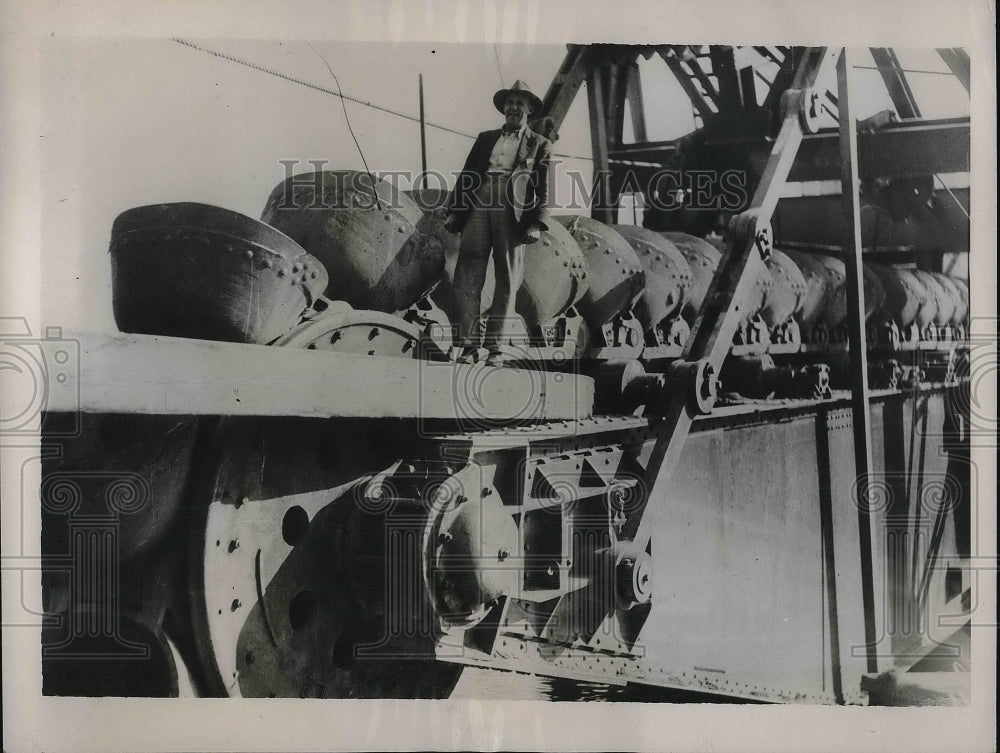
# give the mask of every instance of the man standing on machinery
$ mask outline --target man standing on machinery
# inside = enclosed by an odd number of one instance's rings
[[[453,193],[445,226],[450,232],[461,233],[460,248],[454,276],[456,339],[449,356],[460,363],[475,363],[479,347],[478,321],[480,316],[481,294],[491,253],[495,272],[496,286],[492,305],[487,313],[484,344],[488,351],[487,366],[502,366],[504,359],[502,350],[508,325],[514,316],[516,294],[523,280],[525,245],[537,242],[542,231],[548,229],[548,171],[551,154],[551,141],[527,128],[527,118],[540,112],[543,102],[519,79],[510,88],[498,90],[493,97],[494,106],[506,117],[502,129],[485,131],[479,134],[468,156]]]

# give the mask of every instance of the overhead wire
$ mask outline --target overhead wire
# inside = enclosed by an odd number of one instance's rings
[[[358,104],[415,122],[420,122],[418,117],[401,112],[327,88],[257,64],[240,57],[207,48],[185,39],[173,38],[174,42],[211,55],[287,81],[305,87]],[[428,120],[425,125],[473,140],[475,136]]]
[[[346,124],[361,157],[365,170],[368,174],[372,182],[372,189],[378,210],[382,212],[382,207],[378,195],[376,177],[371,173],[362,149],[352,128],[346,106],[346,102],[343,96],[342,89],[339,80],[326,59],[307,39],[306,44],[317,54],[324,63],[327,69],[337,85],[339,97],[343,108]]]
[[[493,45],[500,81],[501,87],[502,90],[506,88],[504,80],[501,62],[497,45],[495,42]]]
[[[170,38],[173,42],[187,47],[286,81],[301,86],[373,109],[397,117],[419,123],[419,117],[402,112],[319,85],[258,64],[239,56],[214,50],[182,38]],[[425,126],[473,140],[477,136],[425,119]],[[593,161],[592,157],[553,152],[553,156],[586,161]]]
[[[948,185],[945,182],[938,173],[933,173],[933,176],[941,186],[951,197],[967,220],[971,221],[970,213]]]

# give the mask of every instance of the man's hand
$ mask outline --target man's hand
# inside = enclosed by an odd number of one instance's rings
[[[532,223],[522,229],[521,233],[523,245],[530,245],[535,243],[540,239],[541,227],[534,223]]]
[[[459,218],[456,214],[452,213],[448,215],[448,216],[444,224],[444,229],[449,232],[455,234],[460,233],[460,227]]]

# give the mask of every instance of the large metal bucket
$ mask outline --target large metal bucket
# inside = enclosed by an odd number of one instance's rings
[[[643,268],[635,252],[627,241],[610,227],[592,218],[575,215],[566,215],[554,218],[567,229],[583,253],[589,267],[589,286],[579,305],[580,312],[591,328],[596,331],[619,314],[627,311],[637,302],[643,291],[645,283]]]
[[[795,317],[802,327],[809,327],[822,320],[830,296],[833,291],[832,283],[826,269],[815,256],[805,253],[792,250],[782,252],[794,262],[799,269],[806,285],[806,289],[802,304]]]
[[[929,296],[933,298],[935,311],[933,317],[933,323],[938,326],[949,325],[955,314],[956,302],[951,292],[950,286],[946,287],[937,273],[919,270],[914,271],[920,279],[927,291]]]
[[[387,182],[375,179],[366,172],[344,170],[319,172],[293,176],[280,183],[272,192],[261,218],[285,233],[322,261],[330,275],[325,294],[329,299],[345,301],[354,307],[392,313],[405,310],[429,292],[442,278],[444,271],[444,252],[439,240],[416,230],[423,214],[413,199]]]
[[[199,203],[174,203],[138,207],[120,214],[114,222],[110,247],[114,317],[122,332],[196,338],[260,344],[269,342],[289,331],[327,285],[327,273],[322,264],[286,235],[261,222],[232,211]]]
[[[586,295],[593,277],[586,258],[571,234],[559,222],[550,222],[547,230],[542,231],[538,241],[525,247],[525,272],[524,281],[517,294],[516,310],[524,319],[528,326],[542,324],[562,314]]]
[[[626,239],[635,251],[644,270],[645,286],[636,308],[636,314],[645,329],[649,329],[661,323],[665,318],[677,314],[683,305],[692,280],[692,274],[687,262],[677,247],[660,233],[637,226],[615,225],[611,227]]]
[[[692,277],[686,301],[683,308],[683,315],[688,324],[692,324],[700,311],[712,279],[721,259],[720,251],[703,239],[684,233],[672,232],[659,233],[676,246],[688,264]]]
[[[760,313],[766,325],[771,328],[784,324],[800,310],[806,298],[807,284],[802,272],[792,259],[780,251],[774,249],[766,261],[766,265],[771,275],[771,284],[767,289],[765,300]]]

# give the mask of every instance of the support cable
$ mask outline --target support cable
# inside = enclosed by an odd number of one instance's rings
[[[244,58],[210,49],[184,38],[171,38],[173,42],[213,56],[304,87],[367,107],[397,117],[419,123],[419,117],[402,112],[303,80],[252,62]],[[426,126],[474,140],[477,136],[431,121],[425,121]],[[592,157],[554,152],[552,156],[585,161],[592,161]]]
[[[378,195],[375,177],[370,170],[362,149],[352,128],[346,106],[346,102],[343,96],[339,80],[326,59],[307,39],[306,44],[317,54],[324,63],[327,69],[337,85],[339,97],[343,108],[346,125],[359,152],[366,172],[369,176],[372,182],[372,188],[374,197],[379,211],[383,211]]]

